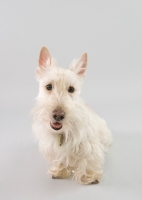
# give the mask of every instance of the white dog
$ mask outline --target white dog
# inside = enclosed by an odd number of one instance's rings
[[[33,109],[34,115],[34,119],[33,130],[39,142],[39,148],[51,165],[51,169],[48,171],[52,174],[52,178],[65,178],[73,174],[74,179],[80,183],[85,184],[98,183],[103,173],[104,154],[107,150],[112,141],[111,133],[103,119],[102,119],[89,108],[80,97],[81,88],[87,65],[87,53],[83,54],[79,60],[74,60],[69,69],[64,69],[57,66],[55,61],[51,56],[46,47],[42,47],[39,58],[39,66],[37,69],[37,79],[39,82],[39,93],[37,97],[37,103]]]

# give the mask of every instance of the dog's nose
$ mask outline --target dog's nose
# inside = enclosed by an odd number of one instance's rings
[[[65,117],[65,112],[61,110],[54,110],[52,114],[53,118],[57,121],[59,122],[60,121],[64,119]]]

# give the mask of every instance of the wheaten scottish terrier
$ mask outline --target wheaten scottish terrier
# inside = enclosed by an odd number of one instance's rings
[[[80,95],[81,88],[86,70],[87,64],[87,53],[83,54],[81,58],[73,61],[69,69],[64,69],[57,66],[55,61],[51,56],[47,48],[44,46],[41,50],[39,58],[39,66],[37,69],[37,79],[39,82],[39,93],[37,97],[37,102],[33,110],[34,118],[33,130],[39,142],[39,148],[51,165],[51,169],[48,171],[52,174],[52,178],[65,178],[73,175],[73,177],[78,183],[85,184],[98,183],[102,177],[103,171],[104,155],[112,141],[111,133],[104,120],[95,113],[86,104],[81,98]]]

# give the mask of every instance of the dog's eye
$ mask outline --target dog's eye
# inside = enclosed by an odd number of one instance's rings
[[[47,90],[52,90],[52,84],[48,84],[46,87]]]
[[[68,89],[68,92],[73,93],[75,91],[74,87],[70,86]]]

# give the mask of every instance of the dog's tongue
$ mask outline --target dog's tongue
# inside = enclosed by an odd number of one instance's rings
[[[55,128],[59,128],[63,125],[62,124],[57,122],[53,123],[52,121],[52,126]]]

